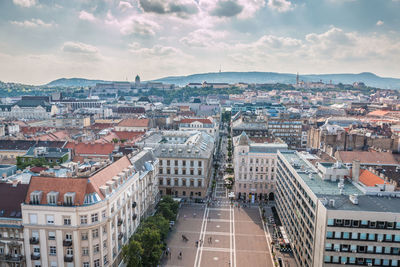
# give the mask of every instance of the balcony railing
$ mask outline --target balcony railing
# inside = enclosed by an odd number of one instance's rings
[[[40,253],[32,253],[31,256],[31,260],[40,260]]]
[[[30,244],[39,244],[39,238],[35,237],[31,237],[29,240]]]
[[[64,262],[73,262],[73,255],[65,255],[64,258]]]
[[[117,225],[120,226],[123,224],[123,220],[122,219],[118,219]]]
[[[12,255],[8,254],[6,255],[0,255],[0,261],[7,262],[12,262],[16,263],[20,262],[24,260],[24,256],[20,255]]]
[[[66,240],[63,240],[63,245],[64,247],[68,247],[72,246],[72,240],[68,239],[64,239]]]

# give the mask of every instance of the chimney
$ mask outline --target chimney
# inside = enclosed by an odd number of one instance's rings
[[[360,169],[360,161],[358,160],[354,160],[352,164],[352,179],[354,182],[358,182],[359,181]]]

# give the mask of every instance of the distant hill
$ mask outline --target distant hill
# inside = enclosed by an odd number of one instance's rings
[[[78,87],[82,86],[84,87],[89,86],[93,86],[97,83],[107,82],[108,81],[100,80],[94,80],[79,78],[62,78],[52,81],[44,86],[46,86],[53,87],[51,86],[66,87]]]
[[[216,82],[236,83],[240,82],[251,83],[279,83],[292,84],[296,82],[296,74],[267,72],[223,72],[219,73],[210,73],[196,74],[185,76],[174,76],[162,78],[153,81],[168,83],[183,86],[189,83],[193,83],[194,82],[199,83],[206,81],[211,83]],[[351,84],[354,82],[364,82],[366,85],[386,89],[400,89],[400,79],[392,78],[386,78],[380,77],[372,73],[366,73],[352,74],[316,74],[300,75],[300,80],[317,82],[321,80],[327,84],[331,81],[335,84],[341,83],[346,84]]]
[[[220,72],[215,73],[208,73],[196,74],[185,76],[173,76],[152,80],[156,82],[160,82],[182,86],[192,82],[200,83],[204,81],[211,83],[219,82],[232,83],[244,82],[245,83],[277,83],[292,84],[296,82],[296,74],[285,73],[265,72]],[[364,72],[365,73],[353,74],[314,74],[300,75],[300,80],[311,82],[317,82],[321,80],[327,84],[331,81],[335,84],[341,83],[346,84],[351,84],[354,82],[363,82],[368,86],[386,89],[400,89],[400,79],[380,77],[372,73]],[[76,87],[83,86],[93,86],[97,83],[105,82],[109,82],[111,81],[97,80],[93,80],[78,78],[62,78],[46,84],[46,86]]]

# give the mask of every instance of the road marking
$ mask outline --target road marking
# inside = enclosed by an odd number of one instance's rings
[[[229,264],[230,262],[229,266],[232,266],[233,260],[232,244],[232,222],[231,224],[232,220],[232,214],[231,210],[232,208],[230,205],[230,213],[229,211],[230,217],[230,260]]]
[[[199,253],[198,265],[196,266],[200,266],[201,262],[202,255],[203,249],[204,240],[205,238],[208,220],[207,219],[209,215],[209,211],[206,206],[205,216],[206,214],[204,228],[202,232],[202,235],[200,235],[200,240],[202,241],[199,245],[200,252]]]
[[[208,222],[206,221],[207,215],[208,210],[207,207],[205,207],[205,211],[204,211],[202,223],[200,233],[198,241],[199,239],[200,241],[204,230],[204,225]],[[197,248],[195,260],[194,265],[194,267],[196,267],[200,265],[198,264],[197,263],[199,255],[199,252],[201,245],[200,243]]]
[[[232,225],[233,223],[233,233],[234,249],[233,247],[234,251],[234,265],[232,266],[236,267],[236,243],[235,228],[235,214],[234,210],[236,209],[232,208],[233,218]]]

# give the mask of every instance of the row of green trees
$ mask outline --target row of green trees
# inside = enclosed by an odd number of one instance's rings
[[[136,232],[131,238],[128,244],[123,247],[123,258],[128,267],[135,267],[148,266],[150,267],[159,265],[162,254],[166,247],[166,241],[170,228],[170,221],[175,221],[180,205],[169,196],[164,196],[158,205],[156,214],[147,218],[141,223]]]

